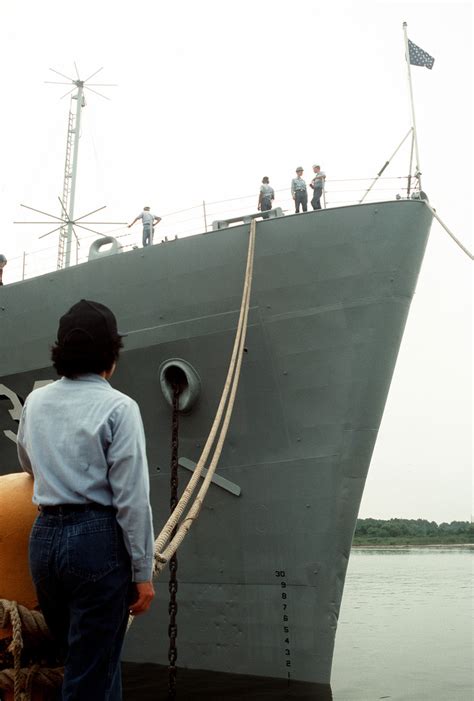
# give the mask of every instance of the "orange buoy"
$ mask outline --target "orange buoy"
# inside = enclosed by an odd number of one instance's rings
[[[0,598],[15,601],[30,609],[36,608],[38,604],[34,587],[29,571],[28,558],[28,545],[31,528],[38,512],[37,506],[32,503],[33,485],[33,478],[24,472],[0,476],[0,570],[1,574],[0,589]],[[42,690],[34,689],[31,697],[33,701],[42,701],[45,697]],[[12,632],[11,628],[0,629],[0,639],[12,637]],[[13,691],[3,690],[5,701],[13,701],[14,696]]]
[[[34,521],[38,513],[37,506],[32,503],[33,485],[33,478],[26,473],[16,473],[0,476],[0,570],[1,574],[0,591],[0,598],[15,601],[30,609],[34,609],[38,604],[34,586],[30,576],[28,560],[28,545],[30,532]]]

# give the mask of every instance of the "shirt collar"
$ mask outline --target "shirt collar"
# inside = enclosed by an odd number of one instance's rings
[[[82,374],[74,378],[70,378],[62,377],[61,379],[66,381],[75,382],[79,381],[84,382],[89,382],[104,383],[109,384],[107,380],[99,375],[94,373],[85,373],[87,374]]]

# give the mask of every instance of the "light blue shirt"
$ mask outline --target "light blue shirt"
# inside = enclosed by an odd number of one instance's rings
[[[291,184],[291,194],[294,195],[296,191],[301,191],[306,192],[307,189],[305,180],[300,177],[296,177],[292,179]]]
[[[262,184],[260,188],[260,192],[262,196],[262,198],[273,199],[274,197],[274,190],[271,186],[266,184]]]
[[[139,214],[137,218],[142,220],[143,226],[147,225],[148,226],[152,224],[155,219],[157,219],[156,215],[152,214],[151,212],[143,210],[140,214]]]
[[[315,174],[315,176],[312,180],[312,185],[314,189],[318,188],[322,189],[324,187],[324,183],[326,176],[324,172],[320,170],[320,172]]]
[[[91,502],[114,507],[117,512],[117,520],[122,529],[126,546],[132,560],[133,580],[137,582],[151,581],[154,539],[149,494],[149,479],[143,426],[138,405],[133,399],[115,389],[103,378],[96,374],[86,374],[74,379],[62,378],[44,387],[34,390],[26,399],[20,421],[17,440],[19,461],[23,469],[34,476],[33,502],[41,505],[80,504]]]

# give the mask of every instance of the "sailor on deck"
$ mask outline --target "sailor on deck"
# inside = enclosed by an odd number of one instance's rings
[[[311,204],[314,210],[321,209],[320,201],[323,191],[324,183],[326,176],[324,172],[322,172],[319,165],[313,165],[313,171],[315,175],[309,186],[313,189],[313,196],[311,202]]]
[[[134,615],[147,611],[154,596],[152,580],[153,550],[152,516],[149,498],[149,480],[143,427],[138,406],[133,399],[111,387],[108,381],[115,369],[122,343],[113,312],[100,303],[81,299],[60,319],[57,340],[52,350],[53,363],[61,379],[33,391],[25,400],[18,432],[18,456],[23,469],[34,476],[33,502],[39,505],[39,513],[30,536],[30,567],[40,606],[48,626],[65,658],[62,699],[82,701],[121,701],[120,655],[129,613]]]
[[[0,254],[0,285],[3,285],[2,277],[3,275],[3,269],[7,263],[7,261],[6,257],[2,254]]]
[[[300,209],[300,206],[302,206],[303,213],[307,211],[307,190],[305,181],[302,177],[303,171],[303,167],[298,167],[296,170],[296,177],[292,179],[291,184],[291,193],[292,197],[295,202],[295,213],[299,213]]]
[[[146,206],[143,210],[134,220],[127,228],[131,228],[139,219],[142,219],[143,227],[143,247],[153,244],[154,227],[155,223],[157,224],[161,221],[161,217],[156,216],[150,212],[150,207]]]
[[[269,184],[269,178],[265,175],[262,180],[262,184],[260,188],[258,204],[258,211],[267,211],[272,209],[272,203],[274,199],[274,189]]]

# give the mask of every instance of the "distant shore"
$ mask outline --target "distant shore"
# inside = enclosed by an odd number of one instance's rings
[[[376,544],[370,543],[365,544],[363,543],[354,543],[351,548],[356,549],[358,548],[363,549],[384,549],[388,548],[395,549],[404,549],[412,547],[421,548],[436,548],[440,549],[445,548],[474,548],[474,543],[442,543],[434,544],[410,542],[393,544],[389,542],[385,543],[380,543]]]
[[[408,519],[394,518],[387,520],[368,518],[358,519],[353,541],[353,547],[408,547],[412,546],[431,547],[454,547],[474,545],[474,524],[467,521],[453,521],[449,523],[444,522],[440,524],[426,519]]]

